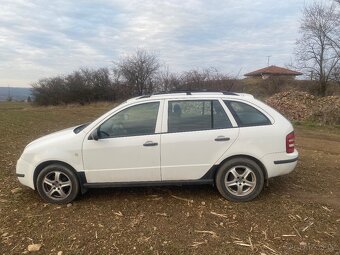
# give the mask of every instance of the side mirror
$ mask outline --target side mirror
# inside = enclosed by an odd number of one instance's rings
[[[98,129],[95,129],[91,134],[89,138],[89,140],[93,140],[98,141],[99,137],[98,133]]]

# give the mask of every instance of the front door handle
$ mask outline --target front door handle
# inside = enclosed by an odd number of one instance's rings
[[[231,139],[229,137],[221,136],[217,136],[219,137],[215,138],[215,141],[228,141]]]
[[[156,146],[159,144],[157,143],[152,141],[148,141],[144,143],[143,146]]]

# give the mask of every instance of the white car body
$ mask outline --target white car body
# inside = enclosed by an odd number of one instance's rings
[[[253,159],[263,168],[265,179],[290,173],[295,167],[297,163],[298,153],[295,149],[290,153],[286,153],[286,135],[294,131],[291,123],[275,110],[248,94],[206,93],[183,93],[163,94],[133,98],[121,104],[91,123],[77,134],[70,128],[40,138],[27,145],[17,163],[16,171],[19,181],[32,189],[36,189],[35,181],[40,170],[51,162],[61,162],[71,167],[77,174],[82,188],[109,186],[115,186],[172,183],[214,183],[214,172],[222,162],[236,156],[244,156]],[[220,102],[232,125],[231,128],[216,129],[188,132],[168,132],[168,103],[172,100],[212,100]],[[91,135],[99,125],[115,114],[134,105],[147,103],[149,102],[159,102],[159,107],[156,125],[154,134],[135,136],[119,137],[95,140],[91,139]],[[271,125],[240,127],[232,113],[223,100],[229,100],[246,103],[263,113],[270,121]],[[148,142],[157,143],[157,146],[142,146]],[[226,141],[214,141],[219,137],[228,137]]]

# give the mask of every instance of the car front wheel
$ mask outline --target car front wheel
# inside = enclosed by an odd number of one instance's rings
[[[43,169],[39,174],[37,178],[36,184],[37,190],[40,196],[46,201],[50,203],[61,204],[65,204],[70,202],[75,199],[79,192],[79,183],[77,178],[74,173],[70,169],[63,165],[57,164],[51,164]]]
[[[259,165],[254,161],[248,158],[238,157],[239,158],[234,158],[224,163],[220,168],[217,173],[215,181],[218,190],[222,196],[229,200],[234,201],[249,201],[253,199],[258,196],[263,188],[264,184],[264,175]]]

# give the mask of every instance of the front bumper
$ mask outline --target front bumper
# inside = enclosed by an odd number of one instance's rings
[[[34,166],[32,166],[32,165],[21,158],[17,161],[16,170],[16,174],[20,183],[33,189],[35,189],[33,180]]]

